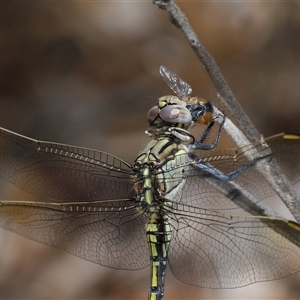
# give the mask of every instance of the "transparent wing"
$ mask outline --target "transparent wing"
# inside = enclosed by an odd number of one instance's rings
[[[239,208],[236,213],[242,216],[225,214],[220,210],[233,207],[231,201],[208,184],[202,180],[206,176],[213,176],[218,178],[217,174],[209,173],[202,166],[211,166],[214,171],[216,167],[223,175],[233,172],[249,162],[248,154],[255,158],[260,158],[254,154],[260,152],[263,158],[267,154],[266,159],[275,158],[285,174],[294,184],[299,182],[300,176],[300,136],[295,134],[280,134],[266,139],[273,153],[270,157],[264,150],[263,145],[258,144],[228,151],[196,152],[197,156],[201,157],[201,161],[194,157],[190,157],[195,162],[185,167],[181,176],[183,180],[181,188],[175,189],[165,197],[175,199],[171,204],[172,208],[165,207],[166,213],[171,219],[172,233],[168,257],[171,270],[178,279],[186,283],[209,288],[233,288],[247,285],[256,282],[278,279],[296,272],[300,271],[300,226],[291,221],[275,218],[249,216]],[[260,200],[275,193],[268,184],[252,166],[243,171],[234,180]],[[188,165],[188,157],[181,160]],[[181,177],[178,172],[176,177]],[[285,237],[281,233],[285,233]]]
[[[68,203],[64,204],[28,202],[5,201],[1,201],[0,208],[0,226],[13,231],[33,240],[67,251],[77,256],[104,266],[121,269],[135,270],[146,267],[149,263],[145,226],[146,221],[144,215],[137,211],[130,200],[125,200],[121,201],[112,201],[105,203],[107,209],[103,209],[104,203],[99,201],[91,203],[89,202]]]
[[[172,220],[173,235],[170,245],[168,258],[171,270],[178,279],[186,283],[208,288],[233,288],[247,285],[256,282],[278,279],[296,272],[300,270],[300,246],[294,244],[272,229],[288,231],[294,241],[300,241],[300,227],[294,223],[279,219],[252,217],[230,216],[213,211],[209,211],[197,208],[185,206],[185,208],[168,213]]]
[[[146,221],[144,216],[135,207],[134,200],[129,198],[133,185],[131,165],[107,153],[78,147],[39,141],[28,138],[0,128],[0,177],[37,196],[45,198],[45,202],[0,201],[0,226],[42,243],[62,249],[87,260],[109,267],[134,270],[142,268],[148,265],[147,245],[144,225]]]
[[[300,135],[295,133],[282,133],[270,137],[265,140],[274,152],[274,156],[277,162],[282,169],[286,177],[293,183],[299,182],[300,176],[300,153],[299,149],[300,145]]]
[[[59,202],[70,201],[98,200],[121,199],[128,197],[133,185],[131,165],[112,155],[99,151],[61,144],[39,141],[31,139],[4,129],[0,127],[0,177],[8,181],[13,183],[24,190],[37,196],[52,200]]]
[[[250,154],[255,159],[259,159],[263,158],[268,159],[274,158],[282,169],[285,175],[290,179],[293,184],[298,184],[300,177],[300,154],[299,150],[300,144],[300,139],[299,135],[293,135],[294,138],[287,138],[293,136],[285,134],[281,134],[265,139],[271,148],[271,156],[270,150],[263,145],[259,143],[240,148],[229,150],[195,151],[196,156],[182,155],[175,166],[171,162],[165,165],[165,182],[179,187],[172,190],[166,197],[168,199],[207,209],[232,209],[237,207],[224,195],[219,193],[203,179],[208,176],[213,176],[222,180],[222,174],[226,174],[234,172],[242,168],[250,162],[248,155]],[[270,185],[256,169],[254,166],[243,169],[234,180],[238,184],[243,188],[249,192],[259,200],[267,198],[275,194]],[[209,168],[211,173],[206,172]],[[183,172],[179,166],[183,167]]]
[[[181,98],[189,95],[193,92],[191,86],[180,78],[179,78],[177,74],[171,71],[162,65],[159,70],[160,74],[164,80],[167,84],[179,98]]]
[[[300,144],[300,135],[296,134],[290,134],[282,133],[270,137],[266,139],[267,144],[269,145],[271,149],[273,154],[266,159],[274,158],[282,170],[285,176],[290,180],[292,184],[296,185],[299,181],[300,177],[300,154],[299,150]],[[252,194],[258,199],[264,199],[274,195],[275,193],[271,186],[269,184],[259,172],[255,169],[257,168],[253,167],[248,169],[244,172],[239,175],[235,180],[239,185]],[[221,171],[226,172],[230,167],[223,165],[225,166],[217,166]]]
[[[217,178],[220,180],[231,181],[230,177],[234,178],[243,188],[250,189],[252,194],[261,196],[261,194],[251,190],[251,187],[263,183],[264,181],[257,182],[256,177],[250,178],[245,175],[251,173],[258,173],[252,165],[257,159],[270,159],[271,150],[264,145],[258,143],[257,145],[250,145],[245,147],[228,150],[197,151],[192,154],[188,153],[177,156],[175,160],[170,160],[162,166],[162,171],[166,185],[173,187],[170,192],[165,195],[165,198],[176,202],[183,203],[207,209],[232,209],[237,207],[226,196],[216,191],[206,180],[209,177]],[[270,187],[263,196],[267,197],[272,191]]]

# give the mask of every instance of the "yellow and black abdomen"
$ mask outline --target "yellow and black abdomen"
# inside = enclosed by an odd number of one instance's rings
[[[168,250],[171,237],[171,229],[169,221],[167,216],[161,216],[159,210],[157,214],[156,212],[151,213],[147,227],[147,239],[149,250],[150,257],[151,279],[151,284],[149,290],[148,296],[148,300],[158,300],[163,299],[164,291],[165,271],[166,273]]]
[[[172,235],[171,228],[171,219],[165,212],[165,207],[171,208],[172,204],[164,197],[169,196],[175,197],[176,192],[178,188],[184,181],[182,174],[182,158],[186,159],[188,151],[185,145],[176,142],[176,137],[170,135],[163,138],[152,140],[136,160],[134,168],[136,169],[137,182],[135,186],[137,197],[140,202],[140,208],[148,215],[148,221],[146,226],[146,230],[149,253],[151,273],[151,282],[148,295],[148,300],[163,300],[165,275],[167,264],[168,250]]]

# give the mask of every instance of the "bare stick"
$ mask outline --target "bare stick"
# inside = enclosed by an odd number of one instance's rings
[[[159,5],[159,7],[168,11],[174,24],[181,29],[203,65],[211,79],[213,85],[219,95],[219,100],[229,111],[236,119],[239,127],[242,132],[244,132],[248,140],[252,142],[256,141],[261,138],[260,134],[254,126],[239,104],[236,100],[232,92],[221,73],[214,59],[200,42],[198,38],[189,23],[186,17],[173,0],[168,0],[162,1],[158,0],[153,2]]]
[[[184,34],[205,68],[212,81],[212,83],[218,93],[218,97],[221,102],[235,118],[239,127],[239,129],[235,127],[232,132],[226,132],[231,136],[236,136],[238,131],[240,136],[243,134],[244,138],[237,141],[237,146],[242,146],[241,143],[244,145],[249,141],[253,142],[262,139],[262,135],[257,130],[236,100],[231,90],[226,82],[214,60],[201,43],[190,25],[186,17],[175,3],[174,0],[154,0],[153,2],[163,9],[167,10],[169,13],[172,21],[177,27],[181,29]],[[285,204],[299,223],[300,221],[300,198],[294,190],[291,184],[273,159],[271,162],[267,163],[260,161],[256,166],[259,172],[263,175]]]

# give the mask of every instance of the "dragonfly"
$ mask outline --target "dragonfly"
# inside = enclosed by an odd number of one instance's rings
[[[208,100],[191,96],[192,88],[176,74],[165,67],[160,67],[160,74],[175,95],[167,95],[159,98],[156,105],[150,109],[147,116],[149,127],[146,132],[150,139],[148,144],[131,164],[109,153],[80,147],[37,140],[0,128],[0,177],[37,197],[40,201],[0,200],[0,226],[33,240],[64,250],[84,259],[108,267],[125,270],[138,270],[150,266],[150,286],[148,292],[148,300],[160,300],[164,298],[165,275],[168,266],[179,281],[189,284],[207,288],[233,288],[284,277],[300,270],[300,225],[285,218],[234,214],[237,205],[210,183],[210,178],[220,183],[233,181],[260,201],[274,194],[273,190],[255,168],[257,161],[275,159],[292,183],[297,184],[300,178],[299,150],[300,135],[284,133],[241,147],[230,149],[217,149],[226,117],[224,113],[215,113],[214,106]],[[203,127],[203,132],[198,139],[190,132],[196,126]],[[293,239],[280,235],[280,229],[287,229]]]

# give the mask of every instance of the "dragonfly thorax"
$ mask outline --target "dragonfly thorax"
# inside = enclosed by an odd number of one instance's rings
[[[189,151],[187,146],[182,143],[174,136],[170,135],[165,137],[152,140],[137,158],[134,164],[134,168],[136,172],[136,179],[135,190],[141,201],[147,203],[148,208],[156,203],[162,204],[161,202],[164,197],[181,183],[182,179],[178,180],[171,180],[175,173],[181,173],[183,167],[174,169],[172,166],[178,166],[178,160],[182,159],[183,155],[186,158]]]

